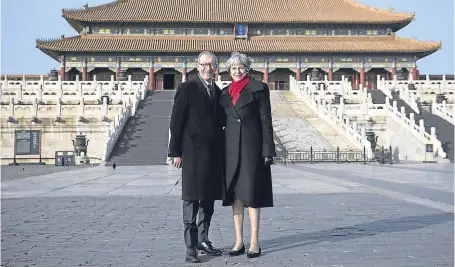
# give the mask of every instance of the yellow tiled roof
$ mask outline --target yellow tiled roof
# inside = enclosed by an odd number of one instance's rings
[[[37,40],[36,47],[42,50],[58,52],[178,52],[182,53],[189,52],[199,52],[205,50],[216,52],[228,52],[237,51],[251,53],[294,52],[296,53],[329,52],[434,52],[441,47],[441,42],[426,42],[410,39],[400,38],[393,35],[389,36],[360,37],[348,36],[300,37],[251,37],[249,40],[218,36],[203,37],[183,36],[156,36],[94,35],[81,35],[67,38],[51,40]]]
[[[374,8],[358,3],[354,0],[251,0],[247,1],[241,0],[119,0],[114,2],[103,5],[81,9],[63,10],[63,17],[70,20],[92,22],[113,22],[117,21],[128,22],[216,22],[235,23],[239,22],[250,23],[376,23],[380,24],[397,23],[408,23],[414,19],[414,13],[398,13],[391,10],[385,10]]]

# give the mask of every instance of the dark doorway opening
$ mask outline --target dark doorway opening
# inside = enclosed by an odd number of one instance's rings
[[[129,68],[127,71],[127,75],[131,75],[131,80],[134,81],[143,81],[148,74],[149,73],[140,68]]]
[[[163,74],[163,89],[166,90],[171,90],[175,89],[175,74]]]
[[[111,76],[114,75],[114,80],[115,78],[116,73],[107,68],[96,68],[90,72],[90,77],[87,77],[88,80],[92,80],[94,77],[95,74],[97,78],[97,81],[109,81],[111,80]]]
[[[287,83],[284,81],[275,81],[275,90],[288,90],[289,88],[288,83]]]
[[[82,80],[82,76],[80,72],[75,68],[70,68],[72,69],[68,71],[66,75],[66,80],[71,81],[76,81],[76,77],[79,76],[79,80],[81,81]]]

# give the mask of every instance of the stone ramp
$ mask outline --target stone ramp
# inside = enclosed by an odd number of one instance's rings
[[[278,130],[283,129],[282,133],[277,133],[281,136],[285,135],[288,133],[291,135],[290,140],[296,140],[291,143],[296,147],[307,149],[311,146],[315,149],[323,150],[324,149],[334,149],[338,147],[342,150],[357,150],[356,147],[323,120],[317,117],[317,115],[290,91],[277,91],[275,96],[271,95],[272,105],[272,110],[274,121],[277,125]]]
[[[139,106],[136,115],[130,118],[127,122],[122,133],[117,142],[106,165],[112,165],[114,161],[118,166],[123,165],[162,165],[166,164],[166,160],[168,148],[169,128],[170,120],[175,92],[174,90],[171,91],[158,91],[150,92],[145,99]]]
[[[309,151],[312,146],[314,150],[333,150],[333,147],[308,124],[303,118],[299,117],[279,91],[271,91],[272,119],[273,119],[274,137],[276,145],[277,154],[280,154],[281,150],[294,151]]]

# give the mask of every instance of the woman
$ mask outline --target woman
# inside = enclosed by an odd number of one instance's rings
[[[248,74],[250,69],[251,61],[245,54],[233,53],[227,63],[232,80],[231,85],[223,89],[220,99],[220,103],[224,108],[226,116],[225,129],[226,182],[227,198],[223,203],[224,207],[232,204],[236,238],[235,247],[229,252],[229,256],[237,256],[245,253],[245,247],[243,241],[243,226],[244,206],[248,207],[251,227],[250,247],[247,256],[253,258],[262,255],[258,240],[260,213],[260,208],[273,206],[272,186],[270,165],[273,164],[273,156],[275,156],[275,147],[273,139],[273,133],[270,100],[270,93],[267,84],[253,79]]]

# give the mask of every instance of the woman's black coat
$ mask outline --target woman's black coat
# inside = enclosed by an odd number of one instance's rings
[[[242,91],[235,105],[232,104],[232,99],[228,92],[228,87],[224,88],[221,93],[220,102],[224,109],[226,117],[225,134],[225,156],[226,172],[225,170],[226,187],[228,191],[227,198],[223,205],[228,205],[232,204],[232,189],[237,182],[236,189],[237,197],[250,207],[256,208],[273,206],[271,171],[270,167],[265,167],[263,157],[273,157],[276,155],[273,137],[273,132],[270,101],[270,93],[267,84],[252,79],[249,84]]]
[[[223,147],[224,137],[222,128],[224,115],[223,109],[219,104],[219,99],[221,91],[214,83],[215,91],[215,100],[211,100],[204,85],[197,75],[190,80],[179,85],[176,92],[171,118],[170,127],[171,136],[168,155],[170,157],[182,157],[182,199],[187,201],[204,200],[219,200],[224,199],[225,192],[222,165]]]

